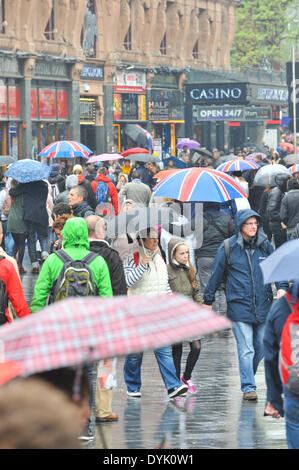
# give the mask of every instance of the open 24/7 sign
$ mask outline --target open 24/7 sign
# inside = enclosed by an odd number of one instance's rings
[[[193,117],[195,121],[211,121],[215,120],[226,121],[239,121],[256,120],[260,121],[263,120],[267,120],[271,118],[271,107],[231,107],[227,106],[221,107],[200,107],[195,105],[193,108]]]

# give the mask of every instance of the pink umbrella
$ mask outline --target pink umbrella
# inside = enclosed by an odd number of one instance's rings
[[[3,348],[5,361],[13,361],[16,367],[21,366],[20,375],[25,376],[48,370],[76,365],[87,362],[155,349],[191,338],[231,327],[231,322],[227,319],[203,308],[199,303],[179,294],[160,294],[151,296],[114,297],[110,298],[92,297],[82,297],[70,298],[53,304],[34,314],[7,325],[0,326],[0,342]]]
[[[245,160],[251,160],[256,161],[256,157],[257,155],[261,155],[262,159],[268,158],[267,157],[267,155],[263,153],[259,152],[255,152],[251,154],[245,156]]]
[[[106,153],[104,154],[96,155],[91,157],[87,162],[88,163],[95,163],[104,161],[117,160],[124,158],[122,156],[122,155],[114,153],[108,154],[110,153]]]

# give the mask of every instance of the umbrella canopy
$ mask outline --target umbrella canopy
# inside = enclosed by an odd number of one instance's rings
[[[218,171],[229,172],[240,171],[253,170],[257,170],[261,167],[259,165],[253,162],[238,159],[234,159],[226,163],[224,163],[220,165],[215,169]]]
[[[162,160],[165,168],[168,164],[170,160],[173,161],[175,169],[176,168],[178,168],[183,169],[181,168],[186,168],[186,163],[178,158],[177,158],[173,156],[166,158]]]
[[[91,154],[93,153],[89,148],[82,144],[74,141],[60,140],[62,141],[57,141],[53,142],[44,148],[38,155],[41,156],[51,158],[71,158],[82,157],[88,159]]]
[[[226,174],[213,169],[197,168],[191,168],[174,171],[167,177],[162,179],[153,189],[153,195],[172,198],[184,202],[225,202],[236,198],[247,197],[246,193],[242,189],[233,178]]]
[[[155,179],[159,180],[163,179],[173,173],[179,171],[179,169],[172,169],[168,170],[163,170],[156,173],[153,177]]]
[[[286,147],[287,151],[290,152],[294,152],[294,145],[292,143],[286,142],[280,142],[278,145],[278,146],[283,147],[283,146]],[[299,152],[299,148],[297,145],[296,150],[296,152]]]
[[[136,148],[131,148],[126,150],[121,153],[122,157],[126,157],[131,155],[140,153],[145,154],[145,153],[149,154],[150,153],[148,149],[143,148],[139,147],[134,147]]]
[[[194,140],[188,139],[182,139],[176,146],[177,149],[183,149],[184,146],[187,146],[189,150],[190,149],[200,148],[200,143]]]
[[[114,153],[108,154],[110,153],[104,154],[96,155],[89,158],[90,159],[86,162],[89,163],[94,163],[113,160],[118,160],[123,158],[122,155]]]
[[[206,156],[213,158],[213,157],[212,153],[205,148],[202,148],[195,150],[198,151],[196,152]]]
[[[16,158],[15,160],[14,158],[10,156],[0,155],[0,166],[3,166],[11,164],[15,162],[16,162]]]
[[[202,308],[200,304],[178,294],[161,294],[150,296],[134,296],[128,297],[118,296],[110,298],[92,297],[82,297],[70,298],[53,304],[34,314],[23,318],[8,325],[0,326],[0,340],[4,348],[6,361],[13,361],[21,367],[21,375],[25,376],[48,370],[71,366],[87,362],[155,349],[191,338],[197,335],[205,335],[231,326],[231,321]]]
[[[290,155],[286,155],[283,159],[283,161],[286,166],[290,166],[295,164],[299,164],[299,154],[288,154]]]
[[[139,125],[137,124],[126,124],[124,128],[124,130],[125,134],[129,136],[133,141],[137,143],[137,145],[153,150],[154,148],[154,144],[153,139],[150,133],[145,129]]]
[[[170,224],[176,223],[180,224],[180,218],[181,216],[169,208],[153,205],[154,206],[140,207],[135,207],[129,211],[121,213],[115,217],[106,219],[107,226],[106,231],[107,238],[115,238],[122,234],[129,233],[137,233],[148,228],[158,226],[158,225],[169,231]]]
[[[289,175],[289,173],[286,167],[282,165],[278,164],[275,164],[271,165],[267,165],[260,168],[257,172],[254,178],[254,185],[259,186],[263,186],[265,187],[275,185],[275,177],[279,174],[285,174]]]
[[[254,152],[254,151],[259,153],[264,152],[263,148],[261,147],[256,143],[248,141],[249,142],[244,142],[241,146],[242,148],[245,147],[248,149],[250,150],[248,151]]]
[[[218,165],[225,163],[229,161],[235,160],[236,159],[236,155],[224,155],[220,157],[215,161],[217,164]]]
[[[265,284],[273,282],[299,280],[299,239],[295,239],[297,240],[292,240],[285,243],[279,247],[269,256],[265,260],[260,263],[260,265],[263,275]]]
[[[292,165],[290,168],[288,168],[289,173],[292,175],[297,174],[295,173],[299,173],[299,163],[297,164]]]
[[[140,162],[148,163],[149,162],[154,162],[158,163],[159,162],[159,158],[156,156],[152,154],[148,153],[138,153],[134,154],[131,154],[124,158],[127,160],[135,161]]]
[[[49,166],[34,160],[26,159],[22,159],[24,160],[19,160],[10,165],[10,166],[4,175],[12,178],[20,183],[26,183],[48,179],[51,170]]]
[[[267,156],[267,155],[263,153],[258,152],[254,152],[254,153],[249,154],[245,156],[245,160],[248,161],[256,161],[257,154],[258,155],[260,155],[263,160],[268,157]]]

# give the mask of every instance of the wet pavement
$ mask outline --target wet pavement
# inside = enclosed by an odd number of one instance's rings
[[[258,399],[256,403],[245,402],[241,396],[237,354],[233,333],[229,330],[205,337],[202,341],[202,350],[192,376],[193,381],[197,389],[197,393],[169,400],[153,352],[144,353],[142,369],[142,398],[127,398],[123,375],[124,358],[118,358],[117,372],[118,384],[113,396],[113,412],[119,414],[119,420],[114,423],[105,423],[97,426],[95,441],[88,444],[88,448],[105,449],[157,449],[162,443],[171,449],[286,449],[285,430],[285,422],[283,418],[277,420],[263,416],[266,392],[263,363],[260,364],[256,377]],[[30,267],[25,263],[28,273],[22,276],[22,281],[26,298],[30,302],[36,277],[30,273]],[[189,345],[184,345],[183,361],[184,365]]]

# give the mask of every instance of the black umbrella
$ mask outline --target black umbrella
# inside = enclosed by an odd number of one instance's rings
[[[126,124],[124,128],[124,130],[125,134],[139,146],[144,148],[148,148],[152,149],[153,148],[152,143],[149,139],[149,137],[145,130],[140,126],[135,124]]]
[[[213,158],[213,157],[212,153],[205,148],[198,148],[200,149],[196,149],[196,152],[210,157]]]
[[[292,166],[294,164],[299,164],[299,154],[289,154],[284,157],[283,162],[286,166]]]
[[[0,155],[0,166],[3,166],[11,164],[15,162],[16,161],[13,157],[4,155]]]

